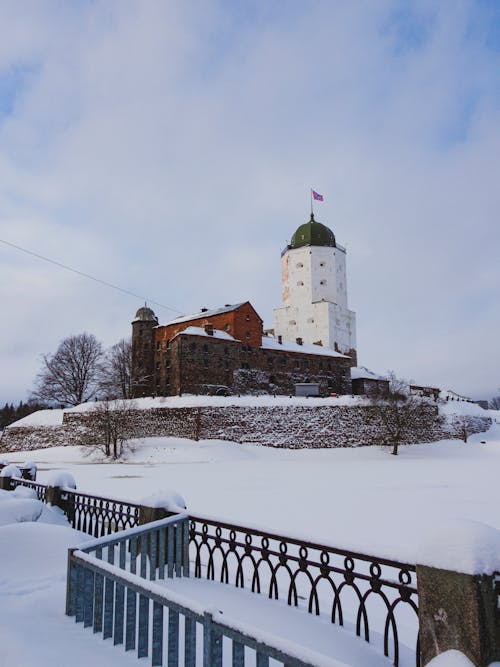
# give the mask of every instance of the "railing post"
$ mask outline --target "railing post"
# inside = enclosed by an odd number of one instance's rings
[[[71,494],[63,488],[59,486],[48,486],[46,488],[46,492],[45,501],[47,505],[60,508],[64,513],[70,523],[72,523],[74,516],[74,500]]]
[[[17,466],[13,464],[8,464],[3,467],[0,473],[0,489],[8,491],[14,490],[16,488],[17,484],[14,478],[21,477],[21,472]]]
[[[67,568],[67,575],[66,598],[66,608],[65,613],[69,616],[75,616],[75,569],[72,562],[74,551],[77,549],[75,548],[68,549]]]
[[[175,527],[170,525],[164,532],[160,531],[154,545],[155,553],[152,553],[152,539],[147,536],[147,553],[152,563],[164,573],[164,564],[169,563],[168,576],[172,577],[174,567],[177,576],[189,576],[188,553],[183,547],[184,534],[183,523]],[[185,503],[181,497],[176,494],[161,493],[142,500],[139,509],[139,525],[143,525],[175,515],[185,509]]]
[[[9,491],[13,490],[16,486],[15,482],[13,481],[12,477],[5,475],[6,476],[2,476],[4,475],[0,476],[0,489],[3,490]]]
[[[460,536],[447,540],[445,535],[444,543],[448,542],[450,565],[441,557],[438,564],[451,568],[444,569],[427,565],[417,565],[419,608],[420,643],[423,667],[438,655],[450,650],[457,650],[466,655],[475,667],[486,667],[493,662],[500,660],[500,610],[498,606],[499,594],[495,574],[478,572],[481,568],[474,564],[483,562],[480,553],[494,553],[500,543],[499,537],[494,529],[484,526],[485,530],[470,546],[471,552],[468,566],[459,555],[453,553],[453,545],[460,544],[460,548],[468,547],[466,531]],[[458,572],[451,569],[454,561],[470,572]],[[476,546],[479,553],[474,553]],[[481,569],[488,569],[487,564]]]

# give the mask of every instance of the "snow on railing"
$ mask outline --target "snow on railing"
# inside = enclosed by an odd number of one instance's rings
[[[350,627],[359,636],[370,642],[381,643],[384,653],[392,658],[396,667],[400,664],[401,644],[414,647],[415,664],[420,665],[420,648],[418,640],[418,596],[415,565],[390,560],[226,523],[206,517],[190,516],[190,528],[184,539],[183,548],[189,544],[195,577],[215,580],[265,594],[270,598],[281,599],[293,606],[302,606],[311,614],[328,614],[332,623]],[[82,493],[74,489],[64,488],[60,490],[60,505],[74,529],[97,537],[96,557],[102,564],[102,548],[114,547],[108,558],[114,559],[114,548],[122,537],[147,534],[153,523],[145,523],[140,504]],[[13,483],[35,488],[40,499],[48,502],[45,485],[13,478]],[[141,538],[125,550],[129,560],[145,553]],[[184,515],[175,514],[174,519]],[[168,567],[173,567],[171,558]]]
[[[194,563],[194,577],[215,580],[283,600],[292,606],[302,607],[311,614],[326,614],[334,624],[351,626],[358,636],[370,641],[380,642],[385,655],[391,657],[396,667],[400,664],[401,644],[415,647],[415,664],[420,666],[420,648],[418,638],[418,596],[415,565],[390,560],[227,523],[204,517],[190,515],[190,542],[191,558]],[[404,642],[400,638],[404,628]]]
[[[181,514],[95,540],[69,551],[68,559],[67,614],[106,639],[113,639],[114,645],[124,645],[125,650],[137,650],[137,658],[151,657],[152,666],[163,664],[165,643],[168,665],[179,665],[179,648],[184,645],[184,665],[188,667],[202,663],[207,667],[222,667],[224,648],[223,637],[231,642],[232,664],[237,667],[245,665],[245,648],[255,653],[258,666],[269,665],[270,658],[290,667],[333,667],[337,662],[290,642],[285,642],[258,630],[216,615],[199,604],[166,589],[159,581],[174,577],[189,576],[188,541],[188,516]],[[202,636],[201,646],[197,641],[197,628]]]

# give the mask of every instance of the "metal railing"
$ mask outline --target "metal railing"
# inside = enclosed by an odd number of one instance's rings
[[[418,600],[415,565],[407,564],[261,531],[190,515],[190,547],[195,577],[218,581],[265,594],[270,598],[281,599],[293,606],[304,606],[310,614],[327,613],[333,623],[341,625],[351,622],[357,635],[369,642],[376,629],[381,636],[384,654],[393,658],[394,665],[398,666],[400,658],[400,634],[398,630],[398,615],[404,608],[407,621],[415,624],[416,666],[420,666],[420,650],[418,638]],[[369,609],[375,609],[375,598],[378,604],[374,620],[370,623]]]
[[[138,659],[150,656],[152,666],[164,665],[165,652],[168,665],[178,665],[181,646],[183,650],[185,667],[192,667],[203,662],[204,667],[222,667],[225,651],[230,650],[234,667],[245,667],[245,650],[254,652],[258,667],[268,666],[271,658],[291,667],[333,666],[334,661],[288,643],[285,650],[276,639],[240,624],[216,618],[200,605],[169,591],[159,582],[166,577],[189,576],[188,543],[188,519],[186,515],[176,515],[166,519],[98,539],[77,549],[70,549],[68,557],[67,614],[87,628],[93,627],[94,633],[102,633],[102,639],[112,639],[114,645],[124,645],[125,651],[136,650]],[[201,636],[201,647],[197,641],[197,633]]]
[[[418,637],[418,596],[415,565],[399,562],[218,521],[199,516],[190,516],[189,537],[185,537],[184,548],[188,541],[191,559],[194,564],[194,576],[233,585],[285,601],[292,606],[302,606],[311,614],[328,614],[332,623],[350,626],[355,633],[367,641],[380,641],[385,655],[391,657],[396,667],[400,664],[401,644],[401,616],[414,635],[415,665],[420,666],[420,649]],[[145,530],[139,526],[141,505],[83,493],[70,489],[63,489],[64,510],[72,527],[97,537],[114,535],[119,529]],[[40,500],[45,500],[44,485],[14,478],[13,483],[35,488]],[[145,553],[140,544],[126,548],[126,553]]]

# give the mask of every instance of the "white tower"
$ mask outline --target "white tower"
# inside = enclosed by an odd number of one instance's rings
[[[314,220],[312,213],[310,221],[300,226],[293,236],[290,243],[282,254],[282,287],[283,307],[274,310],[275,335],[280,335],[286,340],[296,340],[299,336],[306,343],[317,343],[351,356],[356,365],[356,345],[355,312],[348,310],[346,274],[346,250],[337,244],[333,232],[326,226]]]

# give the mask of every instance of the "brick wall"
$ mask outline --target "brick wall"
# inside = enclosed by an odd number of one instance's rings
[[[220,439],[238,442],[249,442],[274,447],[297,448],[346,447],[383,444],[382,432],[376,408],[369,406],[303,406],[292,405],[271,407],[242,407],[160,408],[149,410],[137,410],[133,418],[135,438],[161,436],[194,438],[198,434],[201,439]],[[63,426],[57,427],[12,427],[6,429],[0,443],[0,451],[12,451],[60,445],[89,444],[88,413],[65,413]],[[416,421],[410,442],[428,442],[458,436],[452,419],[444,421],[437,416],[437,406],[430,404],[424,409],[420,418]],[[481,432],[487,430],[491,424],[491,418],[471,417],[471,432]]]

